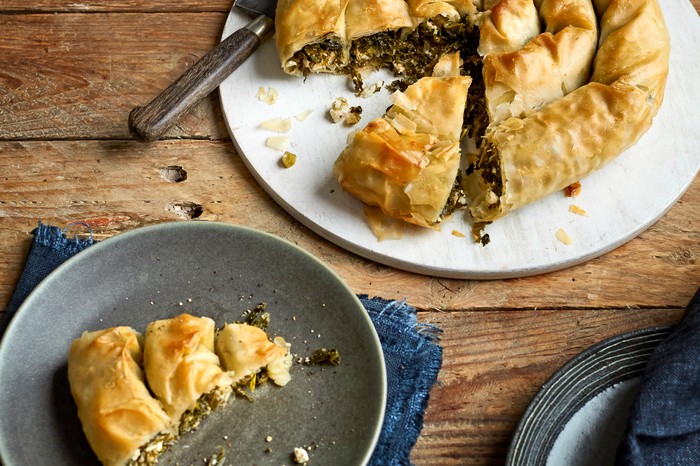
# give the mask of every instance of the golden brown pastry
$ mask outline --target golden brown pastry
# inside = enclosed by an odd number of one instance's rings
[[[292,74],[327,72],[351,75],[358,86],[357,69],[385,67],[412,82],[421,76],[430,76],[439,56],[459,51],[463,59],[462,73],[473,79],[463,125],[476,140],[479,153],[470,155],[463,187],[469,198],[469,210],[475,224],[487,223],[581,179],[606,164],[637,141],[649,127],[662,102],[668,70],[670,41],[658,0],[506,0],[440,1],[432,0],[323,2],[319,0],[280,0],[277,12],[277,44],[283,69]],[[406,130],[403,110],[393,110],[399,117],[388,114],[355,135],[333,168],[343,187],[367,204],[379,206],[389,216],[429,227],[439,221],[446,193],[453,193],[454,169],[462,155],[433,142],[431,131]],[[434,102],[423,101],[423,108],[452,107],[454,100],[435,93]],[[372,21],[364,29],[359,26],[358,15],[372,13]],[[473,26],[478,27],[478,42],[473,44]],[[407,26],[406,7],[413,26]],[[392,101],[395,109],[403,108],[400,102]],[[313,20],[301,16],[315,14]]]
[[[392,106],[383,117],[374,120],[353,136],[351,141],[335,162],[333,171],[341,186],[366,204],[379,207],[385,214],[422,226],[431,226],[441,221],[458,177],[461,153],[459,144],[466,101],[471,78],[459,75],[460,61],[458,54],[446,55],[435,68],[436,76],[425,77],[408,87],[405,92],[396,92],[391,97]]]
[[[292,357],[290,351],[290,345],[281,337],[277,337],[271,342],[265,331],[257,327],[242,323],[232,323],[224,326],[216,335],[215,347],[225,369],[236,374],[236,382],[240,382],[264,368],[275,384],[282,386],[286,385],[290,379],[289,371],[292,363]]]
[[[476,14],[476,9],[471,0],[330,0],[280,0],[277,5],[275,23],[277,48],[283,70],[292,75],[306,75],[310,73],[325,73],[348,74],[365,67],[374,68],[381,66],[391,67],[395,65],[384,49],[412,46],[422,48],[424,39],[407,35],[430,19],[437,18],[441,24],[447,21],[462,23],[461,18]],[[437,42],[430,44],[436,51],[440,49]],[[440,53],[432,58],[432,65],[439,57]],[[433,24],[430,28],[437,29]]]
[[[159,455],[178,439],[179,434],[194,429],[211,410],[226,403],[234,387],[263,368],[276,385],[284,386],[289,382],[292,359],[289,345],[281,336],[270,340],[264,330],[247,324],[228,324],[216,335],[216,344],[227,370],[222,369],[219,358],[215,352],[215,325],[213,319],[183,314],[173,318],[155,321],[147,326],[145,338],[132,328],[124,326],[84,333],[72,343],[68,358],[68,379],[87,440],[100,461],[107,466],[146,466],[156,464]],[[152,395],[149,387],[158,398]]]
[[[662,101],[667,76],[670,45],[668,34],[660,8],[656,0],[602,0],[595,2],[595,10],[600,23],[599,45],[594,59],[590,82],[520,118],[510,118],[489,127],[484,137],[483,150],[472,174],[466,178],[466,190],[472,199],[468,208],[476,222],[493,221],[513,210],[572,184],[609,162],[634,143],[649,127]]]
[[[540,33],[540,26],[539,13],[532,0],[496,0],[493,5],[486,5],[483,13],[480,18],[479,23],[480,40],[478,46],[478,52],[482,57],[490,54],[504,52],[511,52],[519,49]]]
[[[597,45],[597,28],[595,12],[590,0],[542,0],[539,10],[534,12],[544,22],[544,30],[532,37],[534,31],[530,19],[519,24],[511,25],[508,18],[522,11],[531,12],[526,16],[531,17],[534,6],[531,0],[507,0],[498,4],[495,11],[500,12],[507,7],[508,13],[492,14],[481,24],[479,50],[483,57],[483,76],[485,88],[485,97],[490,124],[495,124],[511,117],[523,117],[539,109],[544,105],[560,98],[588,82],[591,64]],[[492,32],[502,30],[508,26],[516,26],[511,30],[510,43],[503,43],[503,35]],[[522,29],[516,33],[518,25]]]
[[[277,6],[275,22],[275,36],[281,61],[285,72],[300,75],[304,72],[333,72],[344,64],[347,60],[347,46],[344,13],[345,8],[349,0],[312,1],[280,0]],[[298,53],[306,47],[306,54]]]
[[[215,323],[212,319],[205,317],[196,317],[186,313],[173,318],[154,321],[147,326],[144,342],[144,368],[150,388],[161,403],[172,422],[179,426],[180,433],[190,430],[198,425],[202,417],[207,415],[211,410],[226,403],[232,390],[235,377],[232,372],[224,371],[214,350]]]
[[[71,392],[75,400],[83,430],[91,447],[100,461],[107,466],[121,466],[138,459],[139,464],[154,464],[156,458],[175,436],[169,417],[148,390],[140,364],[142,359],[142,350],[139,342],[140,334],[129,327],[116,327],[92,332],[86,332],[72,343],[68,359],[68,376]]]
[[[413,28],[414,22],[408,4],[403,0],[361,0],[347,2],[345,13],[345,37],[348,42],[383,31],[390,30],[397,30],[403,28]]]

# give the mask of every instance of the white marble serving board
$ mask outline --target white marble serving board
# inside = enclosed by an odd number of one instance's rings
[[[220,86],[221,105],[229,131],[242,158],[258,182],[286,211],[315,232],[342,247],[363,257],[404,270],[443,277],[481,279],[520,277],[553,271],[584,262],[610,251],[633,238],[657,221],[677,200],[693,181],[700,167],[700,87],[697,80],[700,67],[700,19],[688,0],[660,0],[671,38],[670,70],[664,102],[650,130],[631,148],[611,163],[582,181],[582,194],[576,198],[567,198],[560,192],[510,214],[486,228],[492,242],[485,247],[471,241],[471,221],[466,213],[458,213],[438,231],[407,226],[401,239],[379,241],[368,227],[360,201],[341,190],[332,173],[332,164],[345,146],[348,135],[383,113],[390,103],[386,89],[366,99],[355,96],[346,79],[338,76],[316,75],[303,79],[282,73],[273,39],[268,41]],[[287,170],[280,165],[281,152],[265,146],[267,138],[278,134],[261,128],[259,123],[277,117],[291,117],[290,150],[298,156],[296,164]],[[341,96],[363,108],[362,121],[354,128],[332,123],[328,116],[328,110],[333,100]],[[224,38],[250,21],[244,14],[230,13],[223,34]],[[280,98],[272,105],[261,102],[256,96],[261,87],[277,89]],[[566,246],[554,236],[561,227],[571,238],[573,244]],[[576,215],[568,211],[571,203],[587,211],[588,216]],[[293,118],[305,110],[313,111],[304,121]],[[364,80],[369,84],[380,78],[381,73]],[[453,230],[463,233],[466,237],[454,236]]]

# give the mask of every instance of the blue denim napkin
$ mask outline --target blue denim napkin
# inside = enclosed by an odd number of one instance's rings
[[[417,440],[421,430],[430,390],[435,382],[442,363],[442,349],[439,343],[440,330],[436,327],[419,323],[416,318],[416,310],[405,303],[362,295],[358,298],[366,308],[379,336],[384,354],[388,381],[387,403],[384,422],[379,440],[370,462],[372,466],[410,465],[410,453]],[[33,231],[34,239],[23,270],[0,327],[0,337],[20,305],[35,286],[54,269],[70,257],[93,244],[92,237],[84,240],[66,237],[65,232],[57,227],[44,225],[40,222],[38,228]]]
[[[661,465],[665,466],[680,465],[700,465],[700,289],[689,304],[681,321],[672,332],[653,352],[646,366],[645,373],[631,410],[625,434],[617,452],[616,464],[621,465]]]
[[[7,325],[21,304],[35,287],[52,271],[66,260],[94,243],[91,234],[86,240],[81,240],[76,237],[69,239],[63,233],[76,224],[69,224],[64,231],[57,227],[47,226],[39,222],[39,226],[33,232],[34,238],[19,280],[0,324],[0,338],[4,332]]]

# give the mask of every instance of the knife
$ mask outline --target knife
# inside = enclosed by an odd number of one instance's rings
[[[206,54],[147,105],[135,107],[129,114],[129,132],[134,139],[143,142],[155,141],[181,119],[191,108],[214,90],[257,49],[265,38],[274,28],[274,16],[277,0],[234,0],[232,8],[241,10],[254,18],[247,25],[233,33]]]

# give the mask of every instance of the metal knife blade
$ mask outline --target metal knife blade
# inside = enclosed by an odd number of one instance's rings
[[[174,125],[195,105],[215,89],[259,47],[262,42],[274,29],[274,14],[278,0],[235,0],[231,10],[238,9],[255,18],[244,27],[234,32],[206,54],[147,105],[135,107],[129,114],[129,131],[133,138],[142,142],[150,142],[158,139]]]
[[[260,15],[264,15],[270,18],[274,19],[277,4],[277,0],[235,0],[233,4],[233,8],[238,8],[248,14],[252,17],[256,17]]]

